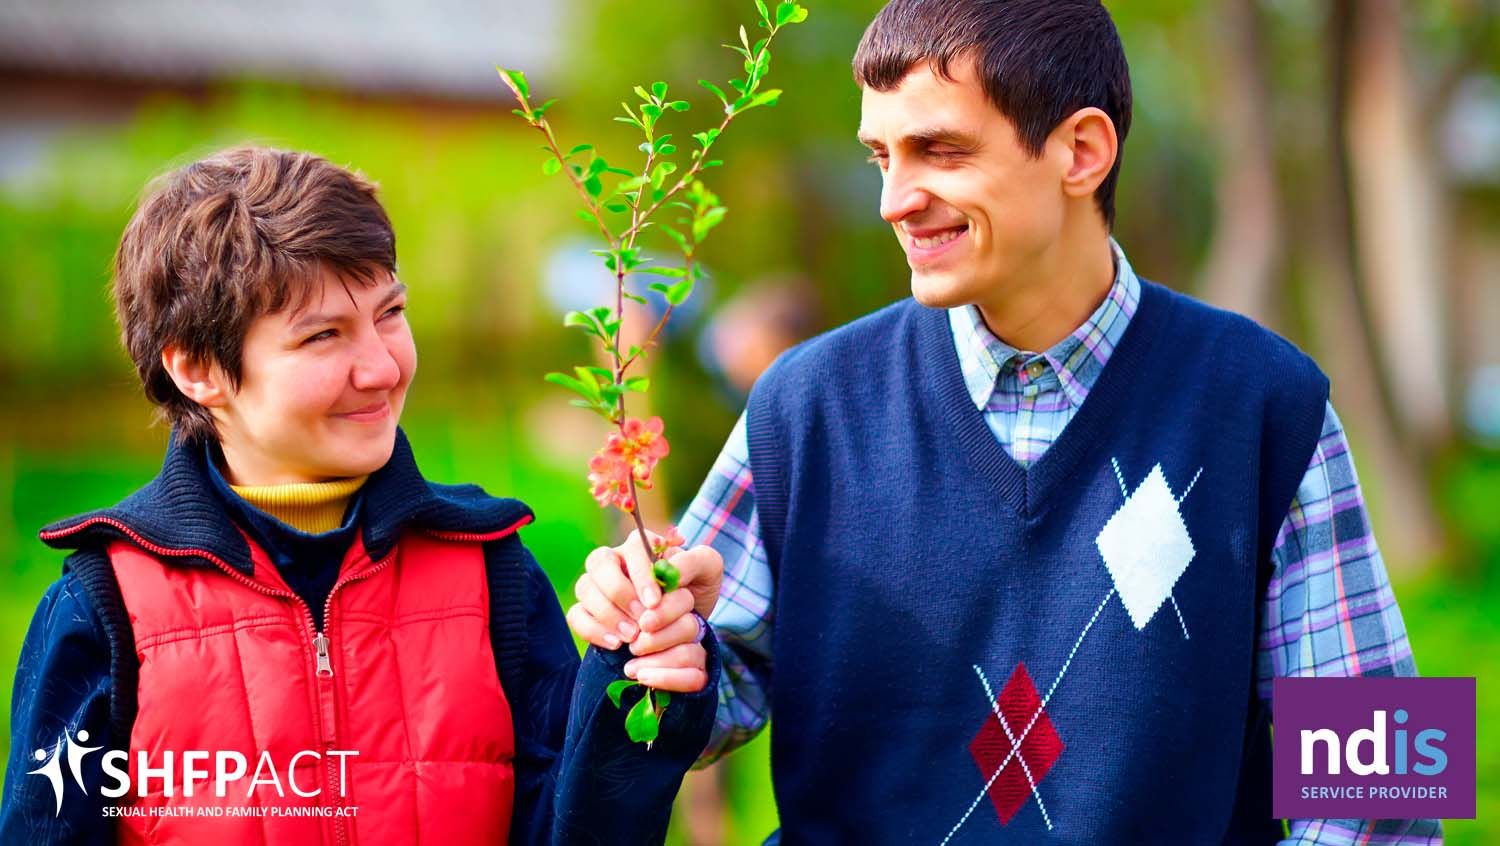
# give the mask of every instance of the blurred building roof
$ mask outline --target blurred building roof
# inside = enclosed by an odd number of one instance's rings
[[[559,0],[312,0],[0,0],[0,70],[194,84],[250,76],[378,94],[464,99],[497,98],[496,64],[525,68],[532,76],[544,76],[553,64],[558,27],[568,4]]]

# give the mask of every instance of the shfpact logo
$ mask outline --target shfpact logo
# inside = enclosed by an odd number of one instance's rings
[[[1281,678],[1273,682],[1273,814],[1282,818],[1474,818],[1476,793],[1476,684],[1473,678]]]
[[[229,805],[192,807],[195,816],[354,816],[358,807],[341,802],[309,803],[296,801],[321,797],[324,783],[318,775],[309,782],[306,773],[334,773],[323,762],[337,762],[337,797],[347,799],[348,760],[359,755],[357,751],[332,749],[321,751],[303,749],[292,754],[284,766],[280,767],[270,751],[263,750],[256,756],[233,750],[161,750],[156,765],[147,750],[136,750],[133,780],[129,754],[122,750],[106,750],[99,760],[102,777],[97,794],[106,800],[105,816],[160,816],[171,809],[158,806],[139,808],[122,807],[114,801],[155,792],[169,799],[180,795],[188,800],[210,788],[215,799],[231,798]],[[90,738],[88,730],[65,731],[51,748],[37,748],[32,755],[41,765],[27,774],[46,778],[55,793],[55,816],[59,816],[68,789],[63,768],[86,797],[90,793],[83,776],[84,758],[104,747],[86,745]],[[286,800],[289,793],[294,799],[290,805],[264,804],[272,796]],[[238,807],[257,795],[262,801],[252,806]]]
[[[84,746],[90,736],[88,730],[78,730],[76,738],[66,729],[52,749],[37,748],[32,756],[43,765],[34,770],[29,771],[28,775],[40,775],[46,777],[54,791],[56,801],[55,816],[60,815],[65,789],[62,768],[62,763],[65,757],[69,772],[80,789],[87,792],[81,773],[81,765],[85,756],[102,748],[97,746]]]

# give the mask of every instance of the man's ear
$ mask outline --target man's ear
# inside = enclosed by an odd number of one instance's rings
[[[230,392],[222,370],[206,361],[193,357],[176,345],[167,345],[162,352],[162,364],[179,391],[186,397],[207,408],[223,407]]]
[[[1118,153],[1118,138],[1112,120],[1099,108],[1087,107],[1072,114],[1053,130],[1052,139],[1065,147],[1066,153],[1063,187],[1066,194],[1073,197],[1091,197],[1110,172]]]

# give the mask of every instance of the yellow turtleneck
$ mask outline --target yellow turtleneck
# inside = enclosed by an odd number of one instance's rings
[[[368,475],[326,482],[285,484],[256,486],[230,486],[233,491],[247,502],[286,524],[303,532],[315,534],[331,531],[340,527],[349,501],[368,478]]]

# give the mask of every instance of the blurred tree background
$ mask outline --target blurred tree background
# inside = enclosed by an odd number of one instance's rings
[[[540,516],[526,538],[566,596],[588,549],[620,533],[588,496],[582,470],[601,433],[540,377],[584,355],[582,336],[561,328],[561,313],[610,290],[562,179],[543,177],[536,137],[516,118],[492,65],[526,68],[540,97],[562,97],[550,114],[565,145],[588,141],[623,162],[635,145],[608,117],[633,85],[663,79],[695,106],[671,126],[683,138],[717,115],[696,79],[725,80],[734,70],[733,55],[717,46],[754,15],[753,3],[673,0],[565,2],[277,4],[145,2],[126,9],[3,0],[0,7],[0,478],[0,663],[9,673],[37,600],[61,561],[34,538],[43,522],[115,501],[154,474],[164,442],[119,347],[106,292],[110,254],[146,181],[163,170],[229,144],[252,141],[312,150],[374,177],[393,219],[423,365],[403,421],[427,475],[525,498]],[[1422,673],[1479,677],[1480,819],[1448,822],[1449,843],[1500,841],[1500,704],[1492,687],[1500,666],[1500,105],[1500,51],[1494,2],[1469,0],[1136,0],[1111,3],[1131,62],[1137,104],[1120,187],[1117,236],[1143,275],[1258,319],[1312,354],[1330,375]],[[854,140],[860,103],[848,60],[878,1],[814,0],[809,21],[778,40],[769,85],[787,90],[779,106],[737,119],[718,149],[729,166],[708,176],[731,213],[703,257],[712,277],[666,341],[651,395],[674,447],[658,497],[675,514],[693,494],[740,409],[745,385],[775,348],[907,295],[908,272],[899,246],[877,214],[880,177]],[[775,824],[764,740],[691,778],[672,835],[677,843],[757,843]]]

